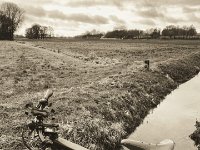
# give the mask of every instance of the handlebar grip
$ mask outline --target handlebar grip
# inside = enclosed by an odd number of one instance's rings
[[[48,100],[53,94],[53,91],[50,89],[48,89],[44,97],[44,99]]]
[[[37,116],[48,117],[48,112],[44,110],[33,109],[31,112],[34,116]]]

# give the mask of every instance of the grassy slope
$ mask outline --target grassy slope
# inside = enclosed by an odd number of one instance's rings
[[[163,98],[180,84],[188,80],[196,74],[199,70],[200,64],[199,62],[200,58],[198,41],[133,41],[65,41],[59,40],[57,41],[47,41],[43,42],[39,41],[5,42],[0,42],[0,68],[1,72],[0,77],[0,105],[1,109],[0,130],[0,149],[18,149],[22,147],[20,139],[20,132],[21,126],[26,117],[23,113],[23,107],[27,102],[32,101],[36,103],[38,99],[42,98],[44,90],[50,87],[54,89],[54,95],[52,101],[57,112],[56,114],[57,122],[60,123],[62,136],[74,142],[91,149],[116,149],[120,147],[120,140],[132,132],[141,122],[148,113],[149,110],[157,106]],[[145,70],[143,62],[146,58],[151,60],[151,71]]]

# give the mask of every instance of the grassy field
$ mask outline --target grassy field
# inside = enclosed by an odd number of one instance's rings
[[[198,73],[200,65],[200,41],[183,41],[175,40],[171,41],[159,40],[96,40],[92,41],[76,40],[51,39],[46,41],[28,40],[6,41],[0,41],[0,127],[0,149],[22,149],[20,133],[22,124],[26,119],[23,108],[26,103],[31,101],[35,103],[43,97],[44,91],[48,88],[52,88],[54,92],[54,96],[50,99],[56,111],[56,120],[60,125],[61,136],[92,150],[101,149],[120,149],[120,140],[130,134],[142,121],[144,117],[148,114],[149,110],[157,106],[163,98],[180,84],[188,80]],[[150,70],[144,69],[144,60],[150,59]]]

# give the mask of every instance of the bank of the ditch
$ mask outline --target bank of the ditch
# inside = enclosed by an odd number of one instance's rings
[[[59,106],[59,113],[57,114],[58,122],[64,121],[61,130],[63,137],[69,140],[92,150],[99,150],[103,149],[107,150],[112,149],[120,149],[120,141],[134,131],[136,127],[140,124],[151,109],[156,107],[164,98],[167,95],[172,91],[177,88],[177,86],[187,81],[193,77],[199,72],[200,64],[200,53],[196,53],[185,57],[180,57],[176,59],[168,60],[158,64],[154,64],[150,70],[142,69],[138,71],[134,71],[122,72],[104,79],[87,87],[82,88],[79,92],[71,90],[71,93],[75,93],[78,97],[77,99],[69,100],[67,106]],[[72,113],[74,109],[76,109],[76,113]]]
[[[130,73],[111,77],[113,82],[112,83],[112,89],[109,93],[105,94],[94,100],[98,104],[95,106],[88,105],[88,107],[85,107],[88,112],[78,120],[71,131],[63,131],[63,136],[72,141],[80,144],[90,149],[120,149],[120,143],[121,139],[127,137],[130,133],[134,131],[137,126],[141,123],[150,110],[156,107],[164,98],[167,95],[172,91],[177,88],[177,86],[187,81],[193,77],[199,72],[200,64],[200,53],[196,53],[190,55],[186,57],[180,57],[175,60],[169,60],[162,63],[158,64],[149,70],[142,70]],[[107,84],[101,84],[96,87],[100,93],[102,89],[109,88]]]
[[[22,123],[27,119],[23,112],[23,107],[28,101],[37,102],[42,96],[45,88],[51,87],[54,91],[54,95],[51,99],[56,110],[55,121],[59,123],[61,128],[60,130],[61,136],[69,140],[92,150],[107,150],[120,149],[120,143],[121,139],[125,138],[134,131],[135,128],[140,124],[151,109],[156,107],[164,98],[168,94],[172,91],[177,88],[177,86],[193,77],[199,72],[200,64],[200,53],[196,53],[183,57],[181,56],[176,59],[168,59],[165,61],[157,63],[150,63],[150,70],[130,64],[121,68],[109,75],[105,76],[99,80],[93,80],[86,84],[82,84],[72,87],[69,82],[64,88],[60,86],[61,82],[57,81],[58,78],[63,76],[64,72],[60,72],[61,69],[57,69],[49,64],[47,60],[43,63],[35,63],[26,56],[21,57],[16,63],[12,70],[5,71],[7,77],[13,70],[14,80],[14,86],[12,87],[16,92],[9,96],[2,96],[2,98],[6,104],[2,106],[1,113],[3,122],[0,130],[2,134],[0,142],[0,149],[22,149],[24,148],[20,140]],[[75,73],[70,70],[73,78],[77,79],[78,83],[81,77],[82,72]],[[45,74],[38,74],[36,73],[44,71]],[[40,82],[42,77],[44,77],[44,82]],[[78,73],[80,74],[80,78],[76,78]],[[67,80],[68,75],[63,81]],[[35,77],[30,79],[29,77]],[[32,67],[30,71],[30,66]]]
[[[200,150],[200,122],[198,121],[196,121],[195,128],[196,126],[196,130],[192,133],[191,133],[190,137],[194,142],[195,146],[199,149],[197,150]]]

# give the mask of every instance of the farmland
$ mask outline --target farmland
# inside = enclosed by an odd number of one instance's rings
[[[60,126],[60,132],[61,136],[90,149],[119,149],[121,139],[129,135],[142,121],[144,117],[148,114],[149,110],[157,106],[163,98],[173,90],[180,84],[188,80],[199,72],[200,64],[200,45],[199,41],[181,40],[106,40],[77,40],[55,39],[47,40],[28,40],[6,41],[0,41],[0,112],[0,149],[22,149],[20,134],[22,124],[26,119],[24,112],[24,105],[30,101],[35,103],[42,98],[45,90],[49,88],[53,89],[54,94],[50,101],[53,102],[53,106],[56,111],[55,115],[56,121]],[[144,60],[150,60],[150,71],[144,67]]]

